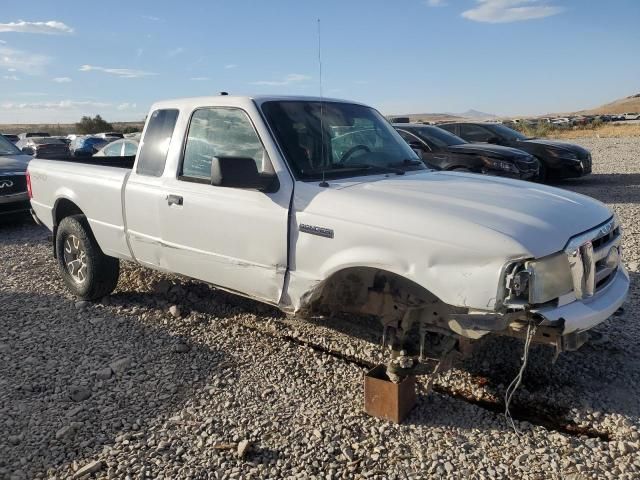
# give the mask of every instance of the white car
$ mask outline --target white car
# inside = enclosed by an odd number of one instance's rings
[[[297,314],[347,312],[378,318],[397,352],[416,341],[428,348],[432,339],[449,339],[458,345],[490,334],[525,337],[530,330],[534,342],[552,345],[558,352],[577,349],[587,338],[587,331],[610,317],[624,302],[630,282],[620,257],[621,229],[610,209],[592,198],[539,184],[467,173],[429,171],[379,112],[359,103],[306,97],[247,97],[219,96],[158,102],[150,109],[133,169],[87,164],[34,159],[29,166],[34,215],[53,232],[60,274],[72,294],[89,301],[108,295],[117,285],[120,260],[188,276]]]

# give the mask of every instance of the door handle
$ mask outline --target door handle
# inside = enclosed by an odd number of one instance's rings
[[[183,204],[183,197],[178,195],[167,195],[166,199],[169,206],[174,205],[182,206]]]

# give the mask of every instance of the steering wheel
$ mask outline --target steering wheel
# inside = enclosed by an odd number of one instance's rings
[[[345,152],[341,157],[339,161],[339,163],[345,163],[348,158],[354,154],[352,153],[354,153],[359,150],[363,150],[367,152],[371,152],[371,150],[368,146],[360,144],[356,145]]]

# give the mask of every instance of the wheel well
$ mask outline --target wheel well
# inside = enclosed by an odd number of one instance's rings
[[[73,202],[65,198],[63,198],[56,201],[53,211],[53,220],[52,243],[52,250],[54,258],[57,258],[56,247],[56,239],[58,226],[63,219],[69,216],[76,215],[84,215],[81,209]]]
[[[55,205],[54,210],[54,226],[58,226],[61,221],[65,218],[72,215],[84,215],[81,209],[74,203],[70,200],[62,198],[58,200]]]
[[[310,313],[343,312],[372,315],[380,318],[384,321],[400,319],[408,309],[419,309],[431,304],[438,304],[445,305],[436,296],[420,285],[405,277],[385,270],[369,267],[350,267],[334,273],[306,295],[302,302],[302,310]]]

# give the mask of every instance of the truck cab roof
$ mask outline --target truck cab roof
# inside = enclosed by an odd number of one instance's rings
[[[307,96],[267,95],[242,96],[228,95],[213,95],[215,96],[192,97],[170,99],[157,102],[152,105],[151,110],[171,108],[187,109],[201,107],[208,105],[219,105],[240,106],[250,104],[261,104],[270,101],[296,101],[319,102],[331,102],[348,103],[358,105],[366,106],[365,104],[341,99],[323,97]]]

